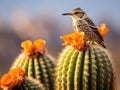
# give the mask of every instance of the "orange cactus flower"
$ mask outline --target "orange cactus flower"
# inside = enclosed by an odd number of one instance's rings
[[[31,41],[29,40],[27,40],[21,43],[21,47],[24,48],[24,52],[27,53],[29,53],[33,51],[34,49]]]
[[[1,82],[1,88],[3,88],[3,90],[12,90],[13,87],[21,85],[22,81],[23,82],[25,74],[23,70],[19,67],[17,68],[16,68],[12,70],[10,70],[7,74],[3,75],[0,82]]]
[[[13,75],[14,74],[20,79],[18,80],[22,80],[24,78],[22,77],[26,75],[25,74],[23,70],[21,69],[23,68],[18,67],[12,70],[8,72]]]
[[[84,32],[78,33],[79,32],[76,32],[69,34],[61,37],[61,40],[62,38],[65,42],[65,44],[63,45],[69,46],[70,45],[74,47],[75,48],[79,49],[80,50],[84,48]]]
[[[98,30],[103,37],[105,37],[106,34],[109,30],[107,26],[105,25],[107,24],[101,24],[101,26],[96,28],[98,28]]]
[[[37,52],[38,51],[42,53],[44,53],[45,49],[45,44],[46,44],[45,40],[38,40],[34,41],[34,46]]]
[[[64,40],[65,43],[62,44],[67,46],[70,45],[71,45],[72,40],[71,35],[72,34],[69,34],[67,35],[59,37]]]
[[[29,40],[27,40],[21,43],[21,47],[24,49],[24,53],[29,54],[37,52],[44,53],[45,49],[45,40],[37,40],[33,42],[35,43],[33,43]]]

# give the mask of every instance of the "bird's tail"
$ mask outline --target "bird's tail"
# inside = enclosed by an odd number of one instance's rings
[[[104,41],[98,41],[97,43],[103,47],[103,48],[107,48],[103,42]]]

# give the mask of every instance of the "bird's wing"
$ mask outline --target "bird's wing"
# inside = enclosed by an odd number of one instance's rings
[[[103,38],[97,29],[97,28],[91,19],[87,17],[86,19],[85,17],[85,20],[88,24],[89,26],[96,35],[103,41],[104,41]]]

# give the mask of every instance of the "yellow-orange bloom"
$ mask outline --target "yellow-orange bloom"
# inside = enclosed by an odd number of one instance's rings
[[[24,48],[24,52],[27,53],[29,53],[33,51],[34,49],[31,41],[29,40],[27,40],[21,43],[21,47]]]
[[[45,40],[37,40],[33,42],[35,43],[33,43],[29,40],[27,40],[21,43],[21,47],[24,49],[24,53],[29,54],[37,52],[43,53],[45,50]]]
[[[42,53],[44,53],[45,49],[45,44],[46,44],[45,40],[38,40],[34,41],[34,46],[37,52],[38,51]]]
[[[70,45],[74,47],[75,48],[79,49],[80,50],[84,48],[84,32],[78,33],[79,32],[75,32],[70,34],[69,34],[61,37],[61,40],[62,38],[65,42],[66,47],[67,46]]]
[[[10,70],[7,74],[3,75],[0,82],[1,82],[1,88],[3,88],[5,90],[12,90],[13,87],[21,85],[22,81],[23,82],[25,74],[23,70],[19,67],[17,68],[16,68],[12,70]]]
[[[105,25],[107,24],[101,24],[101,26],[99,27],[97,27],[99,32],[100,32],[100,34],[104,37],[109,30],[107,26]]]
[[[9,74],[11,74],[17,76],[17,77],[19,80],[23,80],[23,76],[25,76],[25,74],[23,70],[21,69],[23,68],[18,67],[14,69],[13,68],[10,72],[9,70]]]

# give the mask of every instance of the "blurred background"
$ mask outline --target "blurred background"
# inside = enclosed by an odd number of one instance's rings
[[[70,12],[72,9],[77,8],[79,7],[83,9],[94,22],[98,27],[102,23],[106,23],[110,30],[105,39],[106,43],[106,44],[113,59],[112,60],[116,68],[115,71],[117,74],[115,77],[118,83],[119,81],[120,83],[120,76],[119,78],[120,72],[120,9],[120,1],[118,0],[13,0],[15,1],[7,0],[1,0],[0,3],[0,76],[7,72],[12,63],[17,56],[21,51],[21,45],[20,47],[21,42],[27,39],[34,40],[38,39],[42,39],[46,40],[47,44],[47,48],[49,53],[56,58],[57,58],[63,47],[61,45],[63,41],[58,38],[62,35],[67,34],[73,32],[72,23],[72,21],[70,17],[64,17],[63,18],[62,13]],[[55,59],[55,62],[57,62],[57,59]]]

